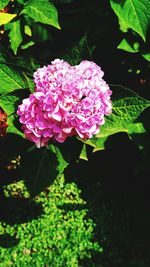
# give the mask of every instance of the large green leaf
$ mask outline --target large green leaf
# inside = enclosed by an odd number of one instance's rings
[[[112,97],[113,107],[112,114],[106,117],[105,120],[105,124],[100,127],[100,133],[95,136],[92,138],[84,142],[89,145],[93,147],[94,147],[94,151],[105,149],[105,143],[108,137],[115,134],[120,132],[124,132],[129,134],[134,133],[143,133],[144,129],[143,125],[138,123],[134,123],[135,121],[139,116],[146,108],[150,107],[150,101],[143,98],[134,92],[126,88],[119,86],[111,86],[111,88],[113,92]]]
[[[57,10],[54,5],[47,0],[28,0],[26,4],[22,12],[22,13],[26,14],[30,17],[36,22],[39,22],[53,26],[59,29],[60,29],[60,27],[58,21],[58,15]]]
[[[30,190],[31,196],[34,196],[51,184],[55,178],[61,175],[67,165],[67,164],[63,158],[61,153],[57,147],[56,150],[54,145],[46,148],[42,148],[40,149],[34,148],[34,147],[29,150],[23,155],[21,163],[21,168],[22,176],[26,181],[27,186]]]
[[[0,92],[1,94],[5,94],[13,91],[17,89],[20,89],[25,88],[25,84],[20,74],[12,68],[7,66],[6,64],[0,63],[0,82],[1,80],[0,88]]]
[[[112,8],[118,17],[119,19],[120,26],[122,31],[126,32],[129,29],[131,29],[138,33],[142,38],[145,42],[148,31],[150,23],[150,1],[148,0],[118,0],[110,0],[110,3]]]
[[[1,0],[0,3],[0,10],[6,7],[9,2],[9,0]]]
[[[0,12],[0,26],[6,24],[11,21],[11,20],[17,16],[18,15],[14,14],[4,13]]]
[[[111,86],[111,88],[113,92],[112,96],[113,106],[112,114],[105,119],[105,123],[101,128],[100,133],[96,136],[99,137],[105,137],[115,133],[123,131],[127,132],[128,130],[128,126],[137,119],[144,109],[148,108],[150,105],[150,101],[143,98],[134,92],[126,88],[119,86]]]
[[[7,29],[11,31],[9,32],[10,44],[11,48],[16,56],[18,48],[19,47],[23,39],[22,38],[21,30],[20,25],[20,20],[17,20],[8,24],[7,25]]]

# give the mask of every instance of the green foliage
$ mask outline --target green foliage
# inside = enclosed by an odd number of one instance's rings
[[[112,86],[113,95],[112,97],[113,105],[113,109],[112,113],[108,118],[107,116],[105,124],[101,127],[100,135],[99,133],[98,136],[103,137],[105,137],[111,134],[116,133],[122,131],[127,131],[128,127],[129,124],[133,122],[137,119],[144,109],[148,108],[150,105],[150,101],[143,98],[134,92],[128,89],[118,86]]]
[[[15,14],[3,13],[0,13],[0,26],[8,23],[14,18],[18,15]]]
[[[7,94],[5,95],[1,95],[0,98],[0,105],[7,114],[9,116],[14,113],[15,113],[16,107],[17,102],[18,104],[19,96],[17,96],[13,94]]]
[[[138,0],[135,1],[131,0],[123,0],[119,1],[115,0],[110,0],[110,3],[112,8],[118,17],[120,26],[120,29],[125,33],[124,36],[125,36],[122,40],[118,46],[118,48],[131,53],[135,53],[139,52],[143,58],[144,58],[149,61],[149,55],[150,51],[148,43],[149,43],[148,39],[150,22],[150,4],[149,0],[140,1]],[[132,30],[134,34],[128,33],[128,29]],[[142,41],[141,39],[142,36]]]
[[[25,85],[23,80],[19,72],[18,72],[12,68],[5,64],[1,63],[0,64],[0,78],[1,80],[0,93],[4,94],[9,93],[16,90],[16,89],[20,89],[25,88]]]
[[[111,6],[117,15],[119,19],[120,27],[123,32],[125,32],[129,29],[131,29],[138,33],[142,38],[145,42],[146,39],[150,21],[150,4],[149,0],[145,0],[141,1],[137,0],[120,0],[122,1],[114,0],[110,0]],[[143,15],[144,13],[144,17]]]
[[[82,60],[86,59],[91,60],[92,58],[92,53],[94,49],[94,47],[90,48],[88,44],[87,36],[85,34],[79,41],[66,51],[65,56],[64,54],[63,59],[70,63],[71,65],[75,65],[79,64]]]
[[[60,27],[58,23],[58,17],[57,10],[52,3],[51,3],[47,0],[39,0],[38,2],[35,0],[29,0],[26,4],[22,12],[23,14],[27,14],[30,17],[36,22],[40,22],[46,24],[51,25],[59,29],[60,29]]]
[[[125,266],[149,266],[149,259],[143,233],[133,220],[135,211],[137,223],[144,218],[144,211],[148,202],[145,193],[148,183],[144,184],[144,177],[149,174],[150,147],[149,143],[150,131],[149,121],[150,117],[149,78],[149,63],[144,60],[150,61],[149,35],[150,15],[149,1],[109,0],[110,4],[106,1],[54,1],[19,0],[9,3],[5,13],[0,12],[0,37],[1,41],[0,50],[0,107],[8,114],[7,126],[7,133],[4,138],[0,136],[0,181],[1,185],[0,236],[0,267],[42,266],[61,267],[68,266],[72,267],[87,266],[92,267]],[[122,85],[111,85],[113,110],[112,114],[105,118],[105,123],[101,128],[99,134],[88,140],[84,141],[74,137],[68,138],[62,145],[52,140],[47,148],[36,149],[32,142],[24,138],[16,111],[22,100],[34,92],[33,74],[36,69],[50,63],[55,58],[62,58],[73,65],[79,64],[82,60],[92,60],[103,68],[105,75],[104,79],[109,83]],[[74,183],[65,184],[63,177],[64,173],[67,178],[77,180],[87,201],[87,205],[80,197],[80,191]],[[104,251],[98,244],[93,241],[95,225],[89,218],[89,213],[96,224],[96,239],[103,243]],[[137,232],[131,236],[131,231],[126,231],[131,221],[131,226],[134,231],[137,226]],[[143,188],[146,205],[141,205],[141,194]],[[0,4],[0,8],[4,8],[9,2],[2,0]],[[143,236],[143,249],[137,234]],[[60,18],[62,31],[59,31],[58,14]],[[116,22],[116,15],[118,16],[121,32]],[[16,166],[12,164],[18,156],[19,160]],[[59,14],[52,3],[59,7]],[[149,229],[149,217],[145,218]],[[106,200],[107,204],[102,200],[102,194]],[[0,124],[5,123],[2,116]],[[119,205],[120,214],[115,205]],[[126,206],[128,210],[126,215],[124,211]],[[138,213],[141,206],[142,214]],[[125,54],[121,50],[130,52]],[[136,185],[140,186],[136,192]],[[140,257],[133,256],[133,252]],[[114,200],[113,207],[109,208]],[[118,50],[115,48],[119,42]],[[99,192],[100,186],[103,192]],[[90,212],[86,209],[90,206]],[[145,228],[144,222],[141,228]],[[122,213],[126,216],[121,218]]]
[[[0,239],[1,243],[0,250],[0,266],[14,266],[18,267],[23,266],[45,266],[58,267],[62,266],[75,267],[79,266],[79,260],[90,257],[93,250],[99,252],[103,249],[95,242],[93,242],[93,234],[95,225],[92,220],[87,217],[86,203],[80,197],[80,191],[74,183],[65,184],[63,176],[55,181],[55,183],[45,192],[43,192],[30,203],[30,207],[33,207],[32,214],[28,214],[30,209],[24,205],[24,212],[29,220],[19,224],[14,223],[18,215],[21,221],[22,218],[14,206],[13,218],[12,219],[13,225],[9,225],[8,223],[0,223]],[[21,201],[22,196],[26,199],[26,204],[29,196],[23,182],[18,182],[18,183],[6,186],[5,186],[4,191],[7,198],[12,197],[12,198],[19,196]],[[36,207],[43,212],[36,218]],[[76,209],[80,206],[80,210]],[[34,214],[35,211],[35,218],[33,218]]]
[[[0,3],[0,10],[6,7],[9,2],[9,0],[1,0]]]
[[[97,136],[90,139],[91,140],[84,141],[85,143],[94,147],[94,151],[100,150],[105,148],[105,142],[107,141],[108,137],[114,134],[121,132],[130,133],[131,130],[133,134],[133,130],[140,132],[138,133],[143,132],[143,127],[135,126],[135,121],[139,116],[146,108],[150,107],[150,101],[143,98],[134,92],[126,88],[124,88],[120,86],[111,86],[111,87],[113,94],[112,96],[113,106],[112,114],[108,116],[105,120],[105,124],[100,128],[100,133],[96,135]]]
[[[23,39],[22,38],[20,23],[20,20],[17,20],[13,22],[8,24],[6,29],[10,30],[9,31],[9,35],[8,33],[10,40],[10,46],[16,56],[18,48],[22,42]],[[15,39],[14,37],[15,35]]]
[[[49,32],[51,28],[45,28],[40,25],[47,25],[52,26],[58,29],[60,29],[57,10],[53,4],[53,3],[47,0],[42,0],[38,1],[34,0],[28,1],[17,1],[15,9],[15,14],[8,13],[4,13],[0,12],[0,26],[4,25],[5,30],[8,34],[10,39],[10,47],[16,56],[19,48],[26,49],[35,44],[35,42],[44,41],[48,39],[50,35]],[[37,27],[37,21],[40,24]],[[31,35],[33,31],[33,36]]]
[[[124,38],[120,43],[117,48],[120,49],[121,49],[128,52],[133,53],[137,53],[139,50],[139,43],[135,42],[131,43],[127,38]]]

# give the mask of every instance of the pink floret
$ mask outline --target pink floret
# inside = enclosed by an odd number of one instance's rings
[[[30,94],[29,98],[23,100],[22,104],[18,108],[17,114],[20,116],[19,121],[23,124],[22,128],[27,139],[33,141],[36,145],[38,147],[46,146],[51,139],[55,140],[61,143],[65,141],[67,137],[76,135],[83,139],[91,138],[95,134],[99,133],[101,124],[102,126],[105,122],[104,116],[110,114],[112,110],[112,104],[110,98],[111,93],[112,93],[107,84],[102,78],[104,74],[100,67],[93,62],[84,60],[78,66],[71,66],[63,60],[55,59],[52,64],[38,69],[34,74],[35,90],[34,94]]]

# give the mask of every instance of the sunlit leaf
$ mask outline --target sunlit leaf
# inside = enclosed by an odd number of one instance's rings
[[[122,131],[128,131],[128,126],[137,119],[144,109],[148,108],[150,105],[150,101],[143,98],[134,92],[130,90],[120,86],[112,86],[111,88],[113,92],[112,98],[113,104],[113,108],[112,113],[111,115],[106,117],[105,122],[105,124],[101,126],[100,133],[96,136],[99,137],[105,137],[111,134],[116,133]]]
[[[31,37],[32,36],[32,32],[30,27],[28,26],[30,25],[26,25],[25,24],[24,29],[25,34]]]
[[[150,23],[150,1],[148,0],[141,0],[143,1],[137,0],[119,0],[121,1],[115,0],[110,0],[111,6],[118,17],[119,19],[121,30],[125,32],[128,30],[126,29],[131,29],[138,33],[142,38],[145,42],[146,39]]]
[[[26,49],[29,48],[29,47],[34,45],[35,43],[35,42],[31,40],[31,41],[28,42],[22,45],[21,46],[22,49]]]
[[[88,161],[87,153],[87,149],[86,144],[83,144],[83,145],[79,158],[84,160]]]
[[[9,32],[10,42],[10,46],[12,49],[15,55],[17,54],[18,47],[19,47],[22,41],[22,37],[20,25],[20,20],[15,20],[17,21],[12,22],[7,25],[7,29],[11,31]]]
[[[5,94],[13,91],[17,89],[20,89],[25,88],[25,85],[23,80],[20,74],[12,68],[7,66],[6,64],[0,63],[0,78],[1,82],[0,89],[0,93]]]
[[[9,2],[9,0],[1,0],[0,3],[0,10],[6,7]]]
[[[14,14],[4,13],[0,12],[0,26],[6,24],[11,21],[11,20],[17,16],[18,15]]]
[[[150,107],[150,101],[143,98],[134,92],[126,88],[119,86],[111,86],[111,88],[113,92],[112,98],[113,106],[112,114],[106,117],[105,120],[105,124],[100,127],[100,133],[98,134],[92,138],[85,141],[84,142],[89,145],[93,147],[94,147],[94,151],[105,149],[105,143],[108,137],[115,134],[122,132],[129,134],[135,132],[142,133],[144,132],[144,128],[142,124],[133,123],[135,122],[135,121],[139,116],[146,108]]]
[[[128,40],[125,38],[124,38],[117,47],[119,49],[132,53],[137,53],[139,50],[139,44],[137,42],[135,43],[128,42],[130,41]]]
[[[54,5],[47,0],[37,0],[39,1],[33,0],[28,0],[26,4],[22,12],[22,13],[26,14],[30,17],[36,22],[39,22],[53,26],[59,29],[60,29],[60,27],[58,21],[58,15],[57,10]]]

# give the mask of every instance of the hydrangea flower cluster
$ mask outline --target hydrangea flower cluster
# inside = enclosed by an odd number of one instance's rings
[[[72,66],[68,63],[59,59],[55,59],[52,64],[38,69],[34,74],[35,92],[30,94],[29,98],[24,99],[21,105],[19,105],[17,113],[20,117],[19,121],[23,124],[22,128],[27,139],[35,142],[36,146],[39,147],[46,146],[49,140],[52,139],[61,143],[65,141],[68,136],[78,135],[82,139],[87,139],[98,133],[100,130],[100,125],[105,124],[104,115],[110,114],[112,110],[112,106],[110,98],[111,91],[106,83],[102,78],[104,74],[100,67],[93,62],[85,60],[78,65]]]

